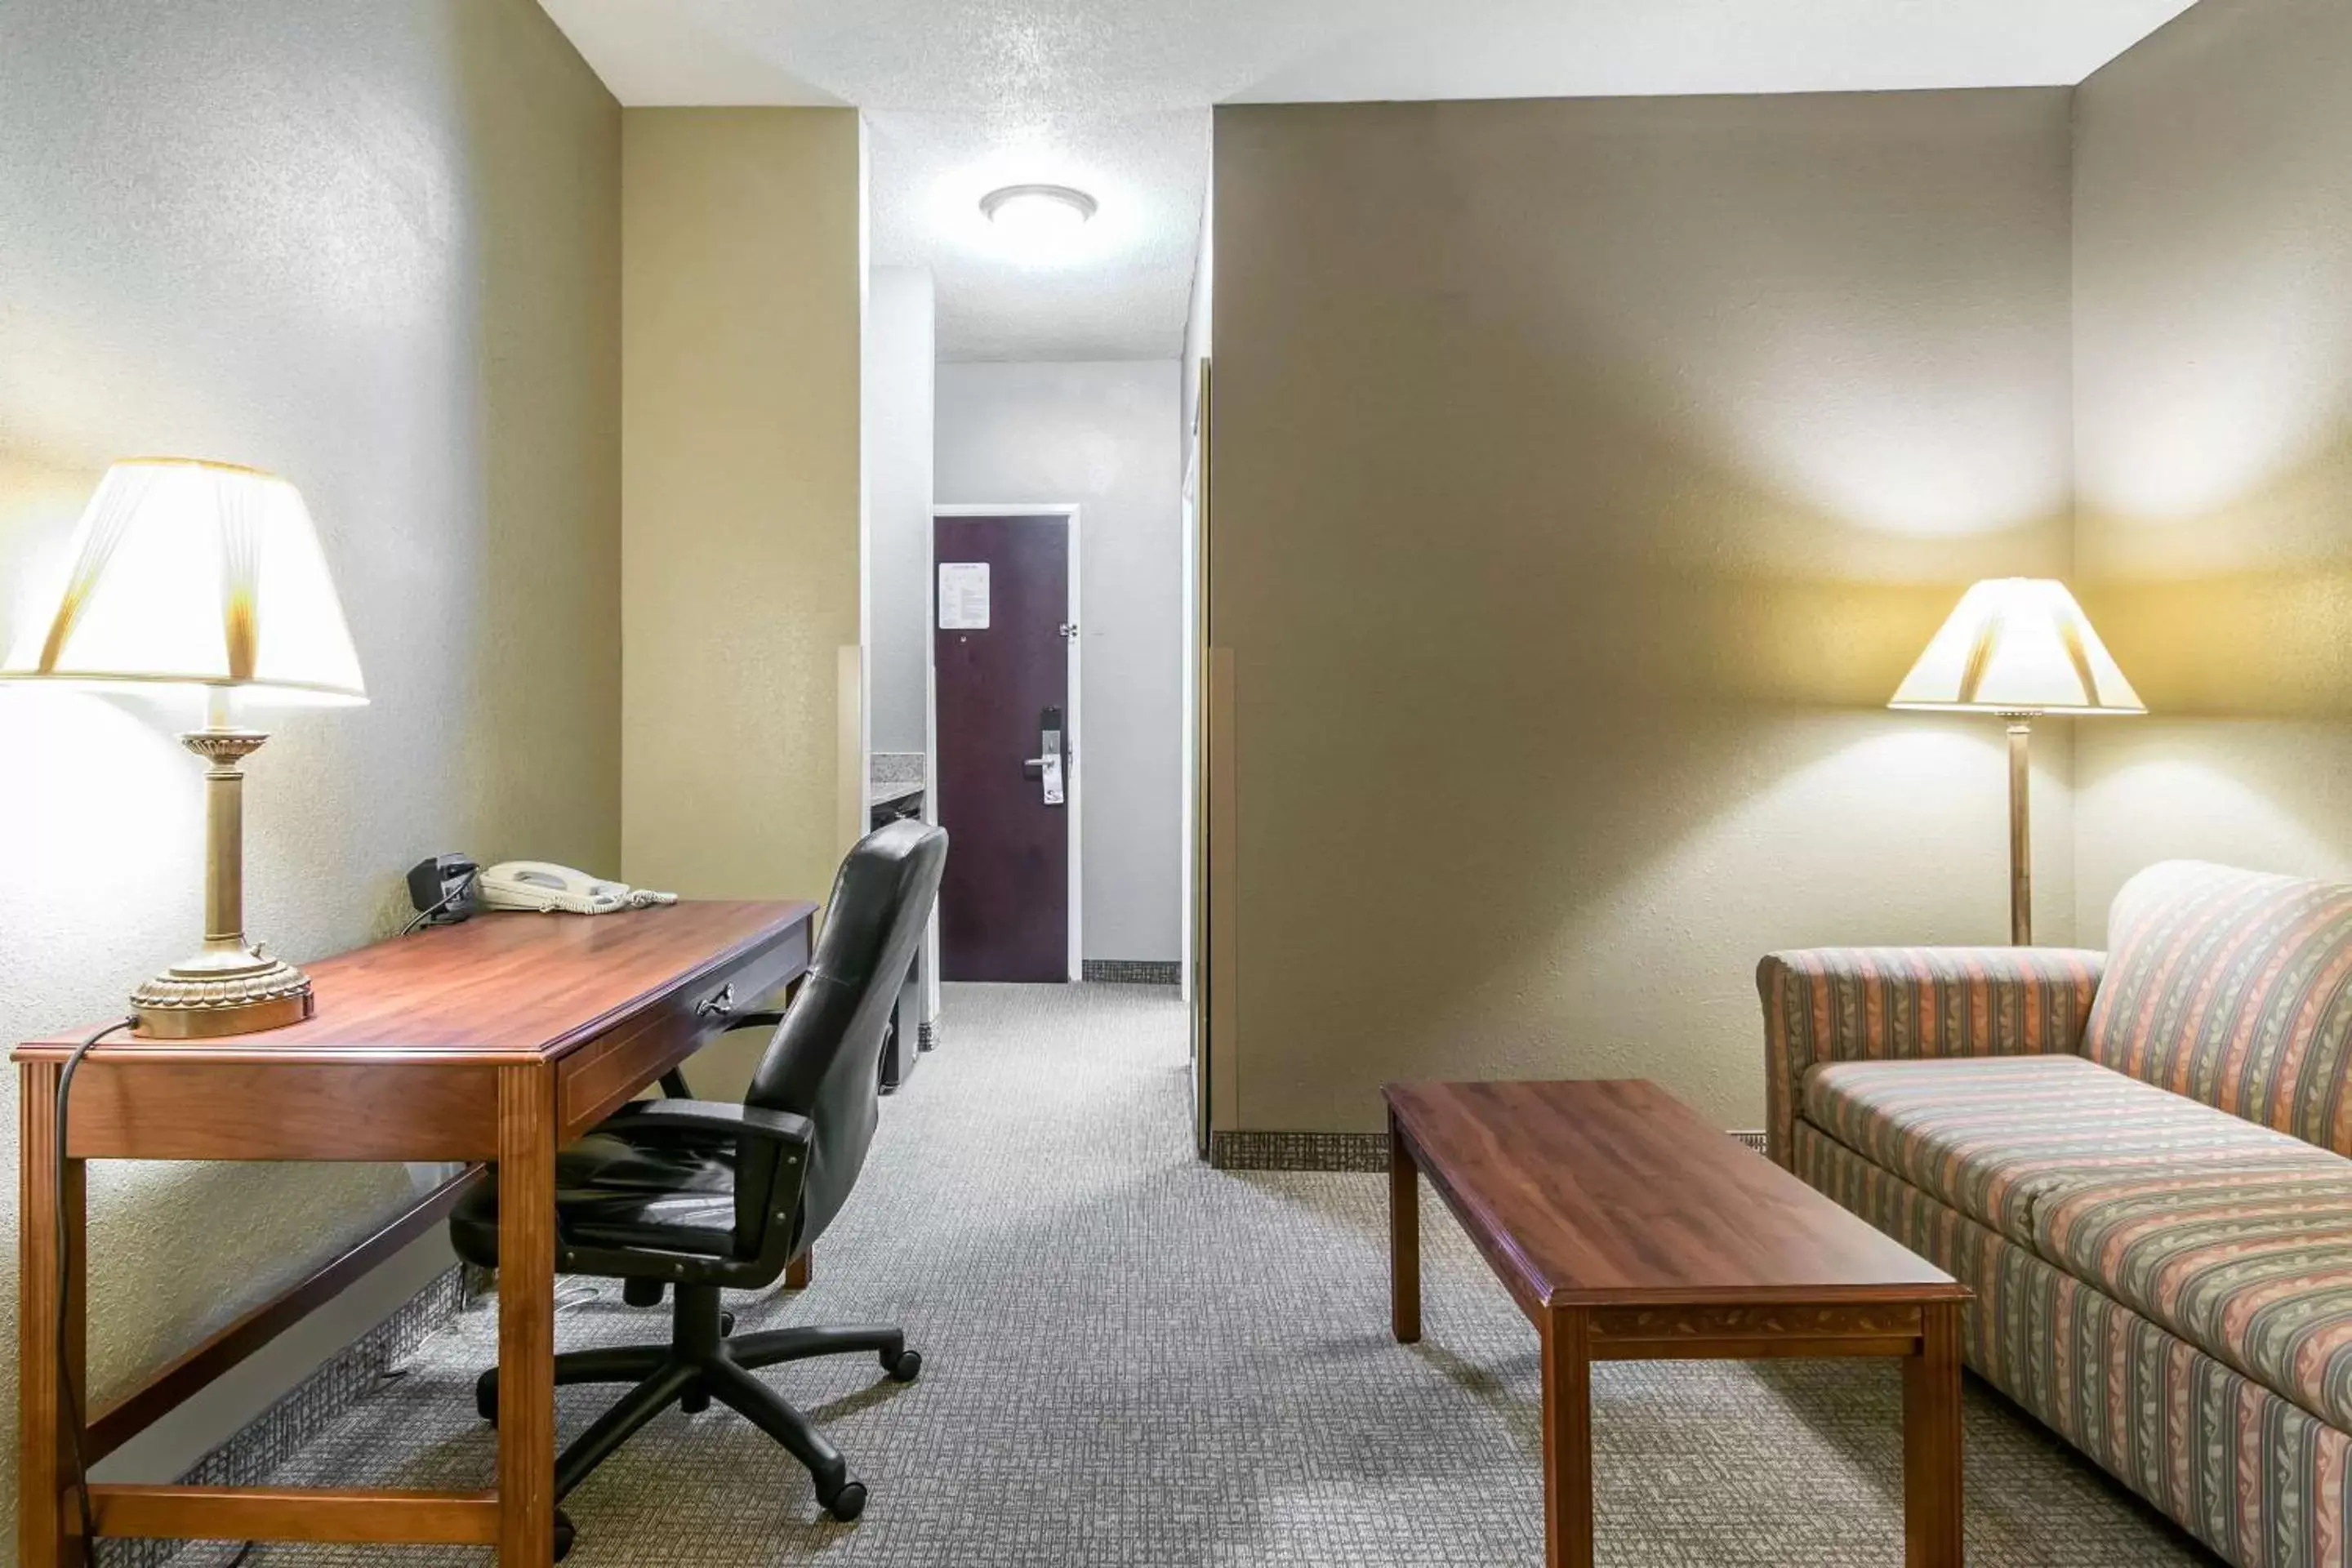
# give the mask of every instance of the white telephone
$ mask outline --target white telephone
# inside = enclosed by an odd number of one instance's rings
[[[597,879],[571,868],[538,861],[510,861],[491,866],[479,874],[478,895],[482,904],[489,909],[595,915],[677,902],[676,894],[633,889],[620,882]]]

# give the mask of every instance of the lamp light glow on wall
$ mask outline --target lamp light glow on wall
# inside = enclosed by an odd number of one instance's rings
[[[981,212],[992,226],[1024,249],[1047,251],[1075,237],[1095,216],[1099,207],[1094,197],[1083,191],[1057,184],[1030,184],[1006,186],[991,191],[980,200]]]
[[[0,679],[51,682],[104,689],[133,685],[203,689],[208,723],[180,740],[208,763],[205,934],[202,950],[138,987],[131,998],[142,1035],[201,1038],[278,1027],[311,1016],[311,983],[299,969],[247,945],[243,928],[241,762],[268,738],[231,722],[232,693],[293,704],[350,704],[367,700],[357,658],[308,510],[292,484],[255,468],[179,458],[118,461],[101,480],[75,531],[66,577],[0,667]]]
[[[2147,710],[2065,585],[2053,580],[2013,578],[1982,581],[1969,590],[1900,686],[1889,707],[1901,710],[1993,713],[2009,721],[2011,941],[2018,946],[2032,943],[2029,739],[2032,719],[2043,715],[2138,715]]]

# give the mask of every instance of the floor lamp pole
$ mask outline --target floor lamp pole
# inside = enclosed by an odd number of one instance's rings
[[[2030,801],[2030,741],[2032,714],[2009,714],[2008,719],[2011,942],[2018,947],[2032,944],[2032,905]]]

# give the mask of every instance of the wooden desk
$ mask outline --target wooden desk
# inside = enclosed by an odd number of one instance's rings
[[[495,1544],[500,1568],[542,1568],[551,1561],[554,1516],[553,1292],[555,1152],[806,971],[814,905],[797,903],[692,903],[593,918],[493,913],[310,964],[318,1016],[277,1032],[197,1041],[114,1039],[90,1052],[73,1079],[62,1208],[53,1190],[55,1105],[61,1064],[87,1030],[18,1047],[21,1119],[19,1562],[26,1568],[84,1562],[78,1508],[62,1484],[69,1452],[58,1381],[60,1339],[78,1387],[83,1386],[84,1163],[91,1159],[497,1162],[501,1184],[500,1416],[495,1489],[467,1492],[105,1485],[90,1489],[100,1535]],[[183,1361],[90,1422],[110,1449],[202,1385]],[[76,1291],[60,1323],[56,1300],[59,1259],[70,1257]]]
[[[1593,1360],[1899,1356],[1904,1362],[1906,1562],[1914,1568],[1957,1568],[1961,1561],[1960,1316],[1968,1289],[1793,1176],[1738,1143],[1650,1082],[1431,1083],[1391,1087],[1392,1333],[1401,1343],[1421,1338],[1417,1174],[1425,1173],[1541,1337],[1547,1559],[1553,1568],[1590,1568],[1593,1559],[1589,1366]]]

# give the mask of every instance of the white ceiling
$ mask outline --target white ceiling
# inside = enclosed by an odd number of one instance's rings
[[[867,109],[872,256],[876,265],[927,265],[935,277],[940,353],[945,360],[1076,360],[1173,358],[1181,353],[1208,175],[1211,111],[1197,108],[1121,114]],[[1031,183],[1070,185],[1097,196],[1098,212],[1052,260],[1010,250],[979,210],[981,196],[1003,185]]]
[[[1178,353],[1208,164],[1210,105],[1248,102],[1923,89],[2074,84],[2189,6],[2189,0],[541,0],[624,104],[853,104],[870,120],[874,255],[877,264],[930,266],[939,282],[941,356],[950,359],[1165,358]],[[1024,264],[991,244],[975,203],[992,185],[1033,181],[1077,184],[1102,203],[1082,248],[1051,268]]]

